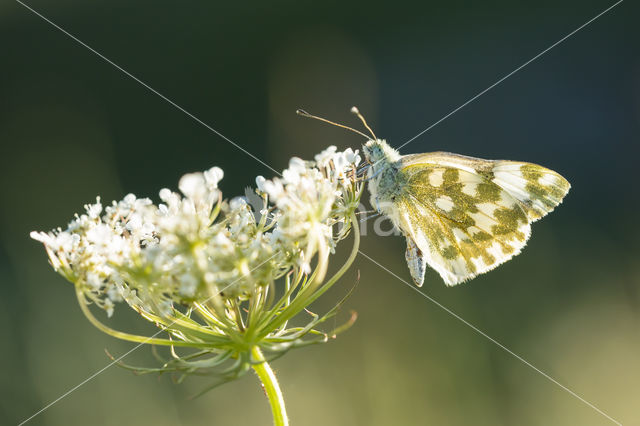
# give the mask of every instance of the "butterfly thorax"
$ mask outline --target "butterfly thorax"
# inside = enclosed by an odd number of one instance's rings
[[[369,189],[372,203],[378,211],[389,216],[393,216],[392,204],[399,195],[402,188],[402,182],[397,181],[401,178],[399,171],[400,165],[400,154],[383,140],[371,140],[364,145],[363,149],[366,159],[370,165],[367,176]]]

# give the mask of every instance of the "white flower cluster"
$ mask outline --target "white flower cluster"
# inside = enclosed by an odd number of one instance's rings
[[[358,205],[352,201],[356,195],[354,185],[356,168],[360,161],[360,156],[350,148],[343,152],[337,152],[334,145],[315,156],[315,162],[307,162],[295,157],[290,160],[288,168],[283,171],[282,177],[267,180],[260,176],[256,179],[258,190],[268,195],[269,199],[277,207],[276,220],[277,224],[272,234],[273,243],[282,251],[293,255],[304,272],[310,273],[310,261],[318,251],[333,250],[337,239],[341,239],[344,235],[334,238],[334,226],[339,223],[344,224]]]
[[[122,200],[104,208],[98,198],[96,203],[85,206],[86,213],[75,218],[63,232],[60,228],[50,233],[32,232],[31,237],[44,243],[53,267],[63,276],[80,287],[88,298],[112,315],[115,302],[125,300],[130,304],[149,311],[164,312],[171,306],[170,297],[183,295],[196,274],[191,255],[183,252],[192,244],[205,237],[211,223],[213,207],[220,197],[217,185],[222,176],[222,170],[214,167],[207,172],[184,175],[179,186],[185,198],[164,188],[159,195],[165,203],[156,206],[147,198],[139,199],[131,193]]]
[[[140,199],[131,194],[103,209],[99,197],[95,204],[85,206],[86,213],[75,217],[66,230],[58,229],[50,233],[32,232],[31,237],[45,244],[53,268],[77,286],[89,299],[112,315],[115,302],[125,301],[135,308],[161,316],[168,314],[174,302],[187,305],[193,302],[202,303],[219,294],[225,299],[247,297],[256,288],[270,285],[293,268],[309,273],[313,255],[328,253],[347,232],[335,232],[334,227],[339,222],[346,226],[351,215],[357,207],[362,185],[356,181],[355,172],[360,159],[357,151],[337,152],[333,146],[316,156],[316,162],[305,162],[294,157],[282,177],[269,180],[257,177],[258,192],[264,200],[259,222],[243,197],[224,202],[217,186],[223,175],[222,169],[215,167],[203,173],[194,173],[183,176],[179,183],[180,194],[163,188],[160,192],[161,204],[156,206],[147,198]]]

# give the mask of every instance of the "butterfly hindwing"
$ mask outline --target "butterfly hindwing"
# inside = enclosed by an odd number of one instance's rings
[[[425,263],[437,271],[448,285],[454,285],[488,271],[518,254],[524,246],[530,234],[530,223],[552,210],[560,202],[570,187],[568,182],[555,172],[533,164],[504,161],[491,161],[445,153],[430,153],[402,157],[398,180],[403,189],[393,202],[396,213],[391,217],[407,237],[407,261],[416,284],[422,285]]]

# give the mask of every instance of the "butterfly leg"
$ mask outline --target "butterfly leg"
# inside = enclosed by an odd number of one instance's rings
[[[366,222],[367,221],[373,218],[375,218],[381,215],[381,213],[379,212],[377,212],[373,214],[365,217],[361,219],[360,218],[360,223]]]
[[[375,178],[385,169],[380,168],[380,169],[375,172],[369,177],[365,178],[363,182],[366,182]]]

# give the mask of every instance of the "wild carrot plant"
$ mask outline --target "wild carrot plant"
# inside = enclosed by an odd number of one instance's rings
[[[255,191],[263,205],[253,210],[244,198],[224,199],[218,186],[224,172],[216,166],[204,172],[187,174],[179,180],[179,193],[164,188],[159,192],[161,204],[129,194],[123,200],[104,206],[99,198],[71,221],[66,229],[59,228],[51,232],[33,232],[30,236],[44,244],[53,268],[74,285],[76,296],[82,311],[91,323],[113,337],[142,344],[169,346],[169,356],[156,367],[129,367],[140,373],[176,373],[179,380],[192,374],[210,374],[218,378],[206,389],[234,379],[253,369],[261,381],[269,400],[276,426],[288,424],[282,393],[268,361],[294,348],[325,341],[351,324],[355,317],[331,332],[321,331],[318,326],[336,313],[344,299],[323,315],[305,314],[306,326],[290,326],[289,321],[304,310],[338,281],[352,264],[359,247],[359,235],[355,217],[364,185],[358,177],[359,154],[351,150],[337,152],[335,147],[330,147],[310,161],[293,158],[280,177],[269,179],[257,177]],[[94,305],[111,317],[123,303],[160,329],[153,337],[137,335],[110,328],[89,306]],[[328,276],[327,271],[337,244],[346,238],[353,233],[351,253],[334,275]]]

